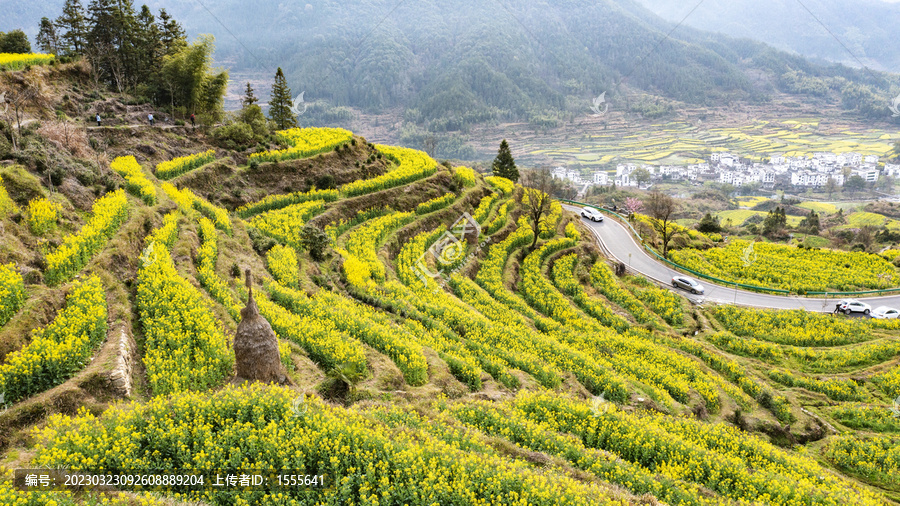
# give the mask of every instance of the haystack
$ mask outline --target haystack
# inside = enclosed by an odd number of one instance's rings
[[[246,307],[241,310],[242,320],[238,326],[234,340],[234,349],[236,361],[236,373],[239,378],[277,384],[290,384],[290,380],[283,367],[280,357],[277,338],[269,323],[260,313],[253,295],[252,276],[248,268],[245,273],[249,295]]]

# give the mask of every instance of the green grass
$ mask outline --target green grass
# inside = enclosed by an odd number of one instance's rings
[[[805,237],[803,242],[805,246],[809,247],[826,248],[830,246],[830,242],[828,239],[818,236],[809,235]]]

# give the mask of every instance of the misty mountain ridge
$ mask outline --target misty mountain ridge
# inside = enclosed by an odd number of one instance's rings
[[[749,39],[737,39],[685,26],[677,27],[632,0],[568,1],[525,0],[486,2],[459,0],[455,2],[367,0],[352,3],[323,0],[278,3],[224,0],[209,8],[241,40],[241,45],[196,2],[149,2],[151,9],[165,8],[183,23],[190,34],[213,33],[217,40],[216,58],[236,74],[261,76],[258,82],[270,83],[275,67],[282,66],[295,97],[302,92],[309,108],[301,120],[305,124],[346,125],[357,110],[371,115],[400,110],[407,138],[420,137],[430,132],[466,132],[471,125],[522,120],[547,129],[585,113],[592,99],[606,91],[605,99],[640,117],[661,118],[689,106],[720,107],[739,102],[762,104],[784,94],[794,95],[794,101],[834,103],[863,118],[890,122],[886,107],[900,91],[897,76],[836,65],[822,65]],[[257,86],[258,92],[265,97],[269,89]]]

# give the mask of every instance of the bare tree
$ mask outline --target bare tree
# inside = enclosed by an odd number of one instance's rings
[[[5,83],[7,90],[4,94],[5,102],[1,107],[5,112],[5,118],[10,127],[13,150],[18,150],[17,136],[13,129],[14,122],[19,137],[21,137],[22,129],[22,121],[28,106],[39,108],[48,105],[42,93],[42,82],[33,71],[16,78],[11,78]]]
[[[423,143],[426,151],[429,156],[434,157],[435,155],[436,144],[437,142],[434,135],[429,135],[424,138]]]
[[[550,210],[554,186],[554,182],[549,168],[541,168],[527,171],[522,181],[524,187],[522,201],[532,225],[534,236],[530,251],[534,251],[540,231],[540,227]]]
[[[653,190],[649,195],[645,202],[649,214],[653,219],[653,226],[659,235],[662,242],[663,257],[668,259],[668,247],[676,230],[674,219],[674,215],[677,210],[677,203],[671,196],[664,194],[657,190]]]

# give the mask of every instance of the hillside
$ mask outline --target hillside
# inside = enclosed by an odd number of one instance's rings
[[[295,96],[302,92],[309,107],[302,119],[308,125],[344,126],[361,115],[377,115],[381,123],[399,124],[404,144],[419,147],[427,134],[439,134],[438,156],[469,159],[473,153],[463,146],[471,126],[518,121],[549,129],[589,114],[591,101],[602,93],[614,111],[626,111],[634,118],[670,117],[691,106],[719,107],[726,104],[809,103],[820,109],[836,105],[858,117],[888,123],[892,121],[885,107],[898,92],[896,76],[816,64],[761,43],[697,30],[685,25],[672,32],[674,25],[631,0],[548,2],[541,0],[517,0],[503,6],[466,0],[447,5],[430,1],[398,4],[387,0],[348,2],[322,1],[293,5],[264,2],[218,2],[210,13],[194,2],[180,0],[149,5],[154,9],[164,7],[182,21],[190,34],[216,34],[219,61],[227,65],[236,79],[233,93],[247,79],[260,89],[268,89],[276,66],[283,67]],[[18,21],[36,27],[38,17]]]
[[[82,108],[150,108],[121,95],[87,91],[76,63],[36,69],[51,86],[42,109],[29,110],[19,151],[3,145],[0,190],[0,388],[6,408],[0,415],[0,445],[4,468],[65,468],[87,470],[270,470],[325,477],[325,488],[191,492],[177,485],[166,491],[115,494],[114,504],[176,504],[186,498],[205,504],[694,504],[760,501],[769,504],[896,504],[900,497],[896,451],[898,423],[891,415],[890,400],[900,395],[900,330],[894,321],[854,320],[796,311],[764,312],[725,306],[695,306],[679,295],[638,276],[618,277],[581,220],[554,203],[535,233],[525,209],[534,192],[510,181],[437,162],[420,151],[381,145],[341,129],[294,129],[276,133],[278,146],[251,154],[215,148],[202,128],[131,126],[89,127],[55,114],[79,89]],[[246,384],[236,374],[232,347],[248,296],[246,272],[253,274],[253,303],[277,335],[279,357],[288,377],[284,385]],[[17,492],[6,479],[0,483],[1,503],[100,504],[106,493]],[[54,136],[68,126],[82,132],[76,142]]]
[[[900,65],[900,56],[894,48],[892,27],[900,24],[900,6],[893,2],[866,0],[849,3],[838,0],[819,0],[807,5],[815,18],[800,3],[789,0],[769,0],[765,9],[759,9],[759,3],[746,0],[732,1],[713,0],[705,2],[684,23],[694,28],[726,34],[732,37],[753,39],[781,49],[815,59],[842,63],[852,67],[859,67],[859,60],[872,69],[896,72]],[[640,3],[665,19],[677,22],[684,18],[691,6],[663,0],[640,0]]]

